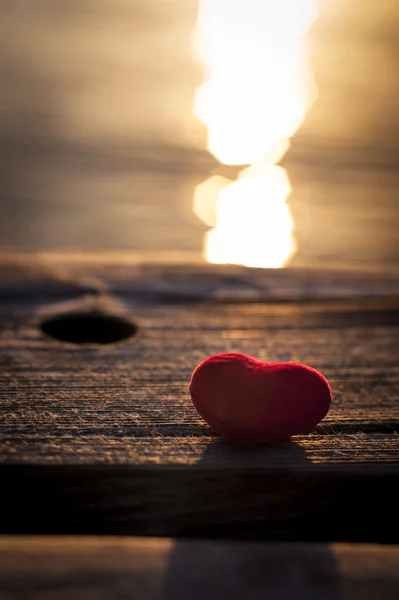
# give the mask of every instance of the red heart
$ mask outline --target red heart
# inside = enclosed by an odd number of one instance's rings
[[[294,363],[270,363],[261,361],[240,353],[224,353],[209,357],[197,366],[193,373],[190,383],[190,393],[194,406],[207,423],[218,433],[233,441],[250,444],[264,443],[284,439],[296,434],[304,433],[318,424],[328,412],[331,400],[331,391],[326,378],[313,368],[306,365]]]

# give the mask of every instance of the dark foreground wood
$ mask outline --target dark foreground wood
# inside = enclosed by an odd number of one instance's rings
[[[54,260],[46,263],[3,260],[0,293],[1,428],[0,461],[3,509],[0,514],[1,533],[55,533],[156,535],[291,540],[398,542],[399,462],[399,372],[398,368],[399,284],[395,274],[325,272],[306,270],[257,271],[233,267],[189,266],[144,266],[127,262]],[[304,362],[320,370],[330,380],[334,398],[330,414],[316,430],[274,446],[249,449],[233,446],[215,435],[194,411],[187,390],[192,369],[207,355],[228,350],[245,352],[261,359]],[[137,325],[137,335],[118,344],[100,345],[71,344],[51,338],[42,331],[42,324],[62,315],[118,315]]]
[[[396,600],[399,595],[399,547],[373,545],[252,543],[181,541],[165,539],[117,538],[1,537],[0,542],[0,600],[44,599],[49,600],[65,598],[128,600],[240,600],[244,598],[256,600],[265,598],[307,600]]]

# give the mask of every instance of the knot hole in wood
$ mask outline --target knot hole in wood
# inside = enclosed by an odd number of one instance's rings
[[[110,344],[125,340],[134,336],[137,332],[137,326],[121,316],[112,315],[97,311],[91,311],[89,312],[76,312],[66,313],[52,317],[43,321],[40,326],[43,332],[54,339],[75,344]]]

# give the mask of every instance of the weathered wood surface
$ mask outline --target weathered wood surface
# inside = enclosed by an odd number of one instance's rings
[[[106,265],[74,265],[57,270],[56,276],[44,268],[5,265],[1,301],[1,413],[0,472],[4,488],[0,531],[7,532],[117,533],[338,540],[391,541],[399,540],[397,518],[399,458],[398,283],[394,274],[321,273],[316,271],[254,271],[237,268]],[[213,434],[191,406],[187,385],[194,366],[209,354],[228,350],[245,352],[266,360],[292,360],[308,363],[327,375],[335,395],[329,415],[315,431],[274,446],[251,449],[236,448]],[[39,323],[53,315],[94,309],[128,318],[138,326],[138,335],[125,343],[100,347],[73,345],[44,336]]]
[[[330,544],[332,545],[200,542],[163,539],[72,537],[38,538],[24,537],[0,537],[0,600],[44,599],[49,600],[76,597],[83,599],[186,600],[260,599],[337,600],[397,600],[399,593],[399,546],[393,546]]]

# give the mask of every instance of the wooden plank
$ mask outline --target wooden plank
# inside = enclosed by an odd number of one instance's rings
[[[27,463],[22,452],[18,464],[3,464],[0,468],[2,487],[2,510],[0,514],[0,531],[4,533],[60,533],[124,535],[160,535],[210,538],[370,542],[396,542],[399,538],[399,527],[397,519],[399,463],[397,438],[381,436],[376,439],[367,434],[363,446],[359,446],[359,435],[343,440],[338,436],[329,436],[324,462],[320,462],[320,452],[307,454],[297,441],[285,442],[285,448],[254,450],[230,449],[222,439],[214,444],[200,440],[197,463],[193,465],[186,458],[199,441],[186,438],[183,445],[177,440],[166,439],[158,463],[154,461],[154,449],[151,440],[137,440],[137,453],[117,462],[124,455],[122,451],[113,463],[103,464],[87,461],[82,464],[63,464],[64,448],[59,447],[54,464]],[[137,465],[137,455],[150,454],[150,465]],[[90,438],[83,441],[84,446],[92,445],[93,454],[99,441]],[[111,435],[107,443],[112,447],[116,439]],[[79,452],[78,444],[73,455],[75,462]]]
[[[229,444],[224,438],[209,434],[209,429],[192,434],[189,427],[183,428],[180,435],[153,435],[149,432],[119,434],[116,426],[103,433],[81,432],[76,428],[69,433],[46,432],[43,436],[40,431],[27,434],[3,434],[1,444],[3,465],[36,464],[53,466],[70,465],[119,465],[145,467],[173,466],[177,468],[189,466],[191,471],[219,469],[242,470],[251,469],[267,471],[284,470],[304,473],[309,472],[319,473],[331,471],[364,473],[368,475],[397,473],[399,461],[399,434],[379,434],[363,433],[351,434],[333,433],[329,428],[326,433],[320,429],[311,434],[292,437],[290,441],[281,442],[271,445],[245,448]]]
[[[2,397],[2,430],[4,435],[26,435],[55,436],[97,433],[116,436],[201,435],[210,432],[191,405],[187,388],[192,370],[205,356],[222,351],[242,351],[265,360],[293,360],[310,364],[326,375],[333,388],[334,400],[329,414],[323,423],[323,431],[353,433],[367,430],[394,433],[399,424],[399,375],[396,357],[398,353],[397,326],[399,322],[399,311],[392,305],[384,303],[359,311],[359,302],[348,308],[338,303],[276,304],[232,304],[218,303],[166,305],[162,303],[136,304],[133,295],[127,297],[116,296],[118,311],[138,325],[139,333],[130,343],[98,349],[72,346],[44,336],[39,327],[41,321],[51,315],[93,306],[84,298],[72,304],[55,303],[50,306],[47,298],[25,302],[1,302],[0,309],[3,325],[1,344],[3,388]],[[100,303],[105,312],[115,313],[115,301],[103,298]]]
[[[206,542],[163,539],[72,537],[23,537],[13,538],[2,536],[0,540],[0,599],[63,598],[101,599],[176,600],[202,600],[206,598],[210,600],[252,598],[297,598],[301,600],[358,600],[377,600],[382,597],[386,600],[396,600],[399,594],[399,546],[391,546],[332,544],[328,545]]]
[[[204,263],[181,262],[184,255],[166,253],[166,259],[164,254],[116,253],[68,253],[52,252],[20,253],[1,252],[0,257],[0,295],[25,296],[40,295],[69,297],[79,297],[88,293],[102,294],[108,291],[120,295],[134,295],[135,300],[175,301],[213,299],[219,301],[247,301],[301,300],[399,297],[399,272],[397,267],[371,267],[358,271],[342,263],[338,269],[315,268],[259,269],[249,269],[232,265],[211,265]]]
[[[399,456],[398,447],[399,414],[398,410],[399,372],[397,363],[399,314],[396,277],[389,275],[314,272],[300,270],[262,271],[235,268],[148,266],[78,261],[61,268],[62,262],[43,269],[6,265],[0,307],[1,326],[0,341],[3,386],[0,395],[1,426],[0,465],[6,508],[0,517],[0,532],[37,532],[220,536],[244,538],[394,541],[399,539],[396,511],[398,499]],[[266,360],[307,362],[325,374],[333,387],[334,401],[328,416],[315,431],[276,446],[253,449],[234,448],[213,434],[193,409],[188,393],[188,382],[194,366],[209,354],[225,351],[241,351]],[[123,343],[100,346],[67,344],[44,335],[39,325],[57,315],[94,310],[103,314],[121,315],[138,325],[138,335]],[[249,287],[261,295],[245,295]],[[365,513],[374,514],[365,527]],[[365,512],[356,510],[359,502]]]

